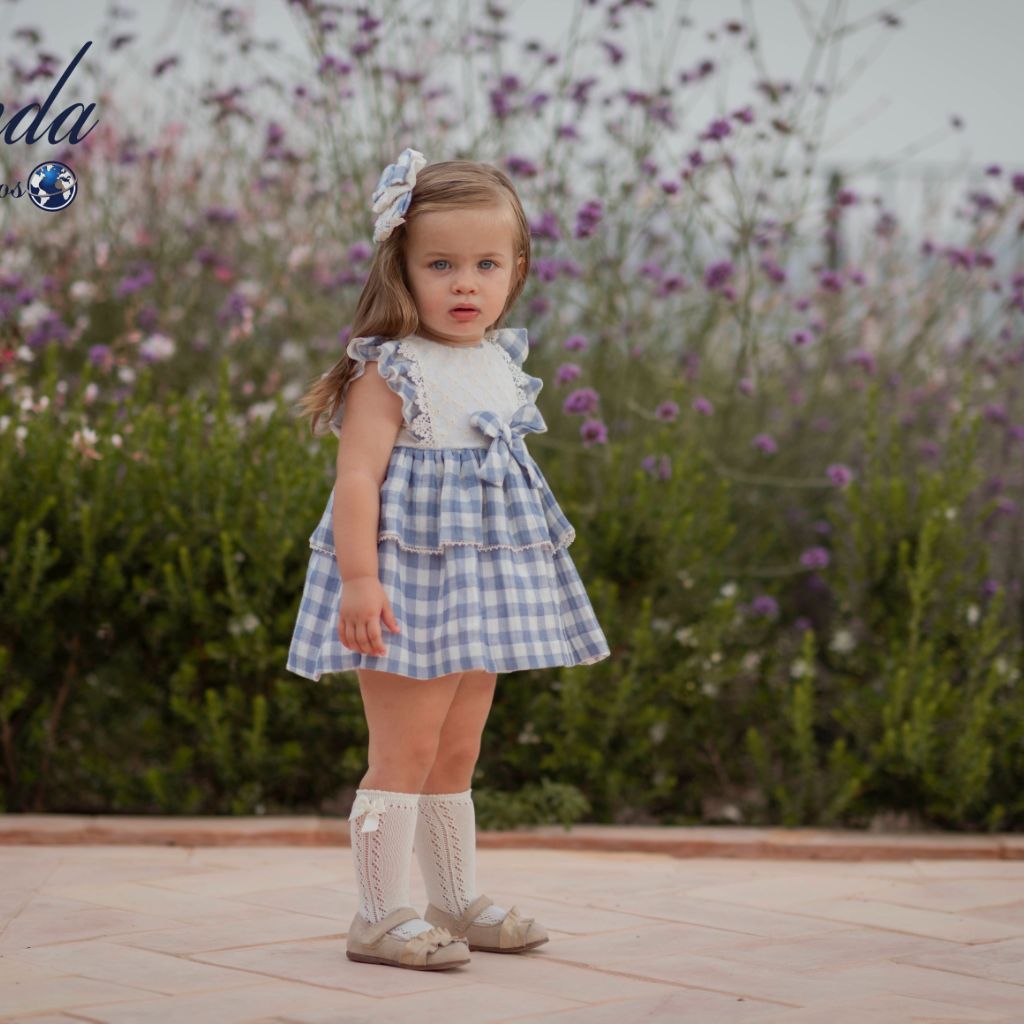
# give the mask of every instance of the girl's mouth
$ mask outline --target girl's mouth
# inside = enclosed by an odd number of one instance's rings
[[[450,315],[459,320],[466,321],[470,320],[479,315],[479,310],[469,307],[456,307],[450,310]]]

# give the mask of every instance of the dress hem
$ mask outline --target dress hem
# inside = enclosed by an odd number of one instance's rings
[[[418,676],[411,676],[406,673],[395,673],[406,677],[425,681],[445,675],[476,670],[501,673],[546,669],[554,667],[573,667],[594,664],[610,656],[610,650],[571,663],[560,659],[541,664],[519,665],[505,663],[493,659],[491,665],[476,665],[458,666],[443,673]],[[341,667],[323,667],[319,675],[314,675],[301,671],[289,663],[286,667],[287,671],[313,681],[318,681],[326,674],[338,674],[355,671],[359,668],[366,668],[384,671],[391,671],[385,667],[380,666],[357,664]],[[359,656],[371,660],[384,660],[379,656]]]

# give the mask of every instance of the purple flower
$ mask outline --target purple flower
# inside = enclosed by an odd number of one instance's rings
[[[863,349],[856,349],[847,357],[847,362],[854,365],[860,365],[867,373],[872,374],[876,373],[877,365],[875,359],[870,353]]]
[[[538,168],[536,164],[525,157],[515,156],[511,156],[505,161],[505,165],[508,171],[512,174],[518,174],[527,177],[532,177],[536,176],[538,172]]]
[[[539,218],[530,223],[530,232],[532,238],[544,239],[554,241],[560,241],[562,236],[556,215],[551,210],[545,210]]]
[[[749,604],[749,609],[754,615],[762,617],[777,617],[779,608],[777,601],[769,595],[759,595]]]
[[[662,454],[657,460],[656,469],[655,466],[655,458],[653,455],[647,457],[643,460],[645,469],[662,480],[667,480],[671,478],[672,472],[671,458],[666,454]]]
[[[830,561],[829,555],[827,549],[817,546],[805,550],[800,556],[800,564],[807,568],[818,569],[823,568],[829,565]]]
[[[667,273],[661,280],[657,286],[654,293],[656,297],[663,297],[674,292],[685,290],[688,286],[688,281],[683,275],[676,273]]]
[[[602,444],[607,442],[607,429],[602,421],[595,419],[588,419],[581,425],[580,434],[586,448],[593,444],[598,443]]]
[[[709,416],[713,414],[713,407],[711,402],[702,396],[698,396],[692,403],[692,408],[701,414]]]
[[[677,403],[671,400],[667,400],[660,403],[655,410],[655,415],[661,420],[668,422],[673,422],[677,417],[680,411]]]
[[[765,273],[768,278],[776,283],[784,283],[787,279],[787,273],[780,265],[773,260],[767,257],[758,263],[760,267]]]
[[[842,285],[841,276],[834,271],[829,270],[821,273],[818,280],[819,286],[823,289],[828,291],[839,292],[842,290]]]
[[[555,382],[560,385],[570,382],[581,375],[581,368],[576,363],[563,363],[555,370]]]
[[[752,380],[748,377],[742,377],[738,383],[738,390],[745,395],[749,396],[754,393],[754,385]]]
[[[770,434],[764,433],[759,433],[753,439],[752,444],[761,451],[767,454],[774,454],[777,450],[777,444]]]
[[[570,414],[588,414],[597,410],[599,399],[598,393],[592,388],[582,388],[571,392],[566,398],[563,404],[563,412]]]
[[[575,232],[575,238],[586,238],[592,236],[596,227],[601,221],[603,214],[603,205],[600,199],[593,199],[585,202],[578,211]]]
[[[728,121],[724,119],[715,119],[711,123],[706,131],[699,138],[702,140],[719,140],[731,134],[732,129]]]
[[[812,339],[811,333],[802,329],[795,331],[791,337],[792,343],[798,347],[806,346]]]
[[[706,268],[704,280],[706,287],[713,290],[721,286],[732,277],[734,270],[732,263],[728,260],[724,260],[713,263]]]
[[[564,348],[569,351],[583,351],[588,347],[588,343],[586,337],[581,335],[572,335],[564,342]]]
[[[115,290],[115,294],[119,297],[123,297],[134,293],[149,285],[155,280],[155,276],[151,268],[147,267],[143,267],[138,273],[125,277],[120,281]]]
[[[373,250],[369,244],[363,241],[358,241],[349,246],[347,253],[347,258],[350,263],[360,263],[369,260],[373,254]]]
[[[109,346],[105,344],[93,344],[88,351],[88,358],[90,363],[95,366],[108,370],[113,364],[113,358],[111,350]]]
[[[844,464],[839,463],[829,464],[826,470],[826,475],[832,483],[841,488],[845,487],[851,482],[853,474],[849,467]]]

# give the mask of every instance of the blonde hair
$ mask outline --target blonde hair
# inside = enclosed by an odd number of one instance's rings
[[[422,214],[481,206],[504,205],[512,215],[513,237],[513,282],[501,313],[489,330],[497,330],[504,326],[505,317],[523,291],[531,263],[529,224],[514,185],[505,173],[490,164],[466,160],[454,160],[425,165],[419,170],[404,223],[397,226],[388,237],[378,244],[367,279],[358,301],[349,338],[379,336],[389,339],[403,338],[420,330],[420,321],[409,287],[405,268],[409,226]],[[345,389],[355,374],[356,361],[343,352],[341,358],[323,375],[314,381],[299,401],[299,415],[310,415],[313,436],[324,433],[318,430],[321,420],[328,423],[336,413]],[[520,271],[518,256],[525,258]]]

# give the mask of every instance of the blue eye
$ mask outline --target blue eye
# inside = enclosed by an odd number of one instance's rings
[[[431,262],[430,267],[433,268],[439,263],[448,263],[448,261],[443,259],[438,259]],[[489,263],[496,266],[495,262],[490,259],[486,259],[481,261],[481,263]]]

